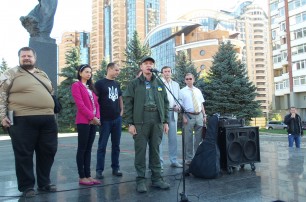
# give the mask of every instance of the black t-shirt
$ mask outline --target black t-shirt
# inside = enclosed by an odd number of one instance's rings
[[[95,83],[95,87],[97,92],[99,105],[100,105],[100,112],[101,120],[108,121],[113,120],[119,117],[120,115],[120,110],[121,112],[119,98],[122,94],[119,83],[113,80],[110,80],[105,78],[101,80],[100,80]]]

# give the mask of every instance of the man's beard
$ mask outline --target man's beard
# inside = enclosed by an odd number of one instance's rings
[[[32,64],[24,64],[19,66],[25,69],[30,70],[34,68],[36,66]]]

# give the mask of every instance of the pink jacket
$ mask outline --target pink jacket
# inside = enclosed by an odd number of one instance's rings
[[[76,119],[75,123],[78,124],[89,124],[90,121],[95,117],[99,118],[100,120],[100,108],[98,103],[98,99],[94,92],[93,91],[94,102],[96,109],[96,114],[93,114],[93,105],[88,92],[85,86],[83,85],[81,81],[79,81],[72,84],[72,95],[76,104],[77,110]]]

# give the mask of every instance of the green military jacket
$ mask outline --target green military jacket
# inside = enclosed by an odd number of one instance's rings
[[[129,124],[142,124],[144,119],[143,117],[144,111],[144,107],[146,96],[145,76],[141,75],[140,77],[135,79],[130,82],[127,88],[123,94],[124,105],[126,121]],[[157,107],[159,113],[160,119],[163,123],[168,123],[168,119],[169,103],[166,90],[162,82],[157,79],[154,75],[152,75],[151,86],[154,93],[154,96]]]

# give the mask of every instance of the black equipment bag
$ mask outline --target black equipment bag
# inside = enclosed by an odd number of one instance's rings
[[[220,172],[220,152],[219,148],[217,144],[218,128],[218,123],[219,119],[217,115],[214,115],[208,118],[207,130],[206,133],[205,138],[199,146],[193,159],[191,163],[189,168],[189,172],[193,174],[196,177],[210,179],[218,177],[218,176]]]

